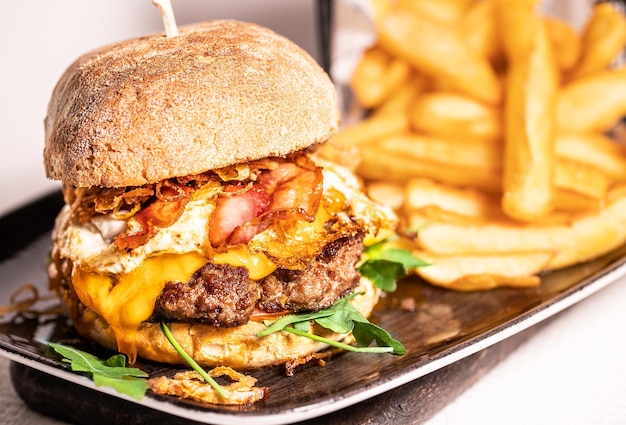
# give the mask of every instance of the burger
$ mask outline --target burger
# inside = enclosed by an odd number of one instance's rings
[[[349,303],[367,317],[381,294],[356,268],[365,246],[389,234],[395,225],[394,214],[367,198],[354,175],[320,155],[318,148],[337,131],[340,123],[334,88],[328,76],[306,52],[283,37],[261,26],[234,21],[214,21],[180,28],[179,36],[150,35],[107,46],[80,57],[63,74],[52,93],[45,122],[44,164],[48,178],[61,180],[65,202],[53,230],[49,281],[59,295],[79,335],[127,355],[131,364],[138,357],[164,363],[183,362],[159,327],[165,321],[179,345],[201,365],[252,368],[280,364],[313,354],[327,345],[283,331],[259,337],[267,322],[288,314],[323,310],[351,294]],[[338,340],[347,336],[318,328],[325,337]]]

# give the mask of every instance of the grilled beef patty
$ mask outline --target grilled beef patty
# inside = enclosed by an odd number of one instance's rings
[[[185,322],[194,321],[212,324],[217,327],[233,327],[242,325],[248,322],[255,307],[270,313],[285,311],[316,311],[329,307],[340,297],[348,294],[358,285],[360,277],[355,267],[363,251],[362,234],[339,239],[326,245],[310,266],[303,270],[278,269],[260,281],[249,280],[247,268],[208,263],[198,270],[187,283],[175,282],[168,282],[157,299],[153,316],[153,320],[165,319]]]

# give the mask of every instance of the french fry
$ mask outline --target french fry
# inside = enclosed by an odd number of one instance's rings
[[[487,223],[500,224],[504,223],[507,224],[536,226],[559,225],[569,225],[572,220],[572,215],[570,211],[556,211],[547,216],[542,218],[540,222],[533,223],[531,224],[513,220],[504,214],[498,206],[486,205],[484,209],[485,215],[471,215],[458,211],[453,211],[447,210],[445,206],[429,205],[420,208],[412,209],[406,211],[407,223],[410,222],[412,227],[420,227],[420,223],[423,224],[447,223],[465,225],[483,224]]]
[[[497,77],[488,60],[472,50],[467,48],[459,33],[437,23],[413,13],[405,8],[397,7],[384,15],[377,24],[377,29],[379,36],[379,43],[390,52],[400,58],[404,59],[417,69],[436,80],[441,79],[447,84],[470,96],[489,104],[498,104],[502,98],[501,86]]]
[[[353,125],[343,128],[341,132],[332,137],[330,143],[340,146],[363,146],[391,135],[404,132],[408,129],[409,125],[408,110],[407,113],[387,116],[382,119],[380,116],[373,116]]]
[[[421,210],[428,206],[435,206],[443,210],[470,217],[475,217],[483,219],[501,220],[504,216],[497,196],[479,191],[441,184],[429,179],[419,178],[413,178],[406,183],[405,209],[410,212]],[[581,211],[598,208],[603,205],[609,185],[611,181],[606,174],[593,167],[573,161],[559,158],[556,164],[556,168],[554,177],[556,209],[564,211]],[[447,214],[446,218],[436,217],[442,221],[447,221],[451,216]],[[412,225],[416,226],[416,220],[414,216]],[[433,217],[429,215],[428,220],[432,221]]]
[[[425,88],[427,81],[423,76],[415,76],[411,83],[407,86],[395,92],[373,113],[362,121],[349,126],[343,127],[342,130],[331,139],[331,143],[340,146],[350,147],[351,146],[362,146],[376,141],[393,134],[402,133],[409,130],[409,108],[418,94]]]
[[[392,135],[376,143],[376,148],[417,160],[419,159],[457,167],[476,168],[484,168],[498,170],[501,165],[502,157],[502,145],[488,141],[476,140],[455,140],[411,133]]]
[[[535,34],[539,29],[540,26],[538,22],[540,19],[535,13],[539,0],[497,0],[495,8],[495,17],[502,43],[503,51],[508,61],[528,61],[529,56],[535,48],[536,40]]]
[[[598,169],[568,160],[561,159],[557,161],[554,176],[554,185],[560,189],[563,189],[586,196],[586,197],[598,200],[603,200],[606,196],[610,181],[609,177]]]
[[[518,220],[533,221],[549,213],[554,208],[554,189],[552,183],[552,177],[554,170],[554,112],[558,82],[558,73],[544,23],[534,12],[535,2],[526,0],[501,1],[497,9],[503,32],[504,49],[509,63],[506,86],[505,119],[505,139],[502,208],[510,216]]]
[[[459,30],[463,39],[469,48],[476,52],[483,57],[488,58],[492,63],[499,64],[503,59],[503,54],[495,16],[495,0],[484,0],[474,2],[470,7],[465,15],[462,19]]]
[[[372,182],[366,185],[366,192],[371,199],[384,205],[386,205],[395,210],[402,208],[405,203],[405,190],[402,184],[389,182]]]
[[[430,179],[420,178],[414,178],[407,182],[405,190],[405,199],[404,206],[407,211],[418,210],[427,207],[434,206],[443,210],[469,217],[483,218],[492,217],[498,217],[502,216],[498,197],[475,189],[460,188],[455,186],[438,183]]]
[[[555,209],[560,211],[569,212],[583,212],[592,210],[596,210],[602,207],[604,203],[604,199],[593,198],[585,195],[577,191],[573,191],[563,188],[557,188],[555,195]]]
[[[562,72],[566,72],[572,69],[578,61],[581,55],[582,45],[582,41],[580,36],[572,26],[568,22],[552,17],[544,17],[548,33],[549,38],[553,47],[557,64]]]
[[[568,244],[561,247],[557,254],[549,263],[550,269],[558,269],[596,258],[615,249],[626,242],[626,185],[620,185],[611,189],[608,194],[605,207],[597,211],[579,216],[573,223],[570,229]]]
[[[372,116],[385,116],[394,115],[400,113],[407,113],[416,98],[429,88],[430,82],[428,78],[421,74],[413,72],[411,81],[391,94],[389,98],[373,112]]]
[[[616,142],[607,136],[601,133],[562,133],[557,136],[555,148],[556,155],[560,158],[564,158],[596,168],[604,173],[616,182],[626,182],[626,146]]]
[[[626,17],[620,12],[616,8],[611,2],[599,2],[594,5],[592,15],[584,29],[582,37],[582,53],[579,60],[571,72],[566,76],[569,81],[584,77],[605,69],[612,63],[623,50],[626,46]]]
[[[513,221],[497,221],[486,221],[470,223],[440,222],[433,222],[429,225],[423,225],[419,232],[419,245],[423,249],[434,254],[445,255],[460,255],[479,254],[483,255],[535,251],[555,251],[559,248],[569,243],[571,236],[568,232],[569,225],[560,223],[545,225],[535,224],[531,225]],[[423,218],[417,215],[411,217],[410,224],[414,228],[414,220],[418,220],[423,223]]]
[[[416,101],[410,111],[410,124],[415,131],[443,137],[450,137],[460,139],[476,139],[501,140],[503,131],[502,126],[502,113],[500,108],[486,105],[472,98],[451,92],[438,91],[423,94]]]
[[[615,70],[609,70],[597,72],[587,77],[578,79],[565,85],[559,93],[557,105],[557,123],[559,128],[566,132],[602,132],[607,131],[626,115],[626,67]]]
[[[361,59],[355,68],[350,83],[351,89],[357,100],[362,106],[369,109],[380,105],[392,93],[408,81],[410,74],[410,67],[407,63],[392,56],[386,51],[378,45],[374,45],[365,51]]]
[[[535,275],[546,269],[554,253],[549,251],[526,252],[506,254],[462,255],[443,256],[417,251],[416,255],[432,264],[431,265],[415,269],[416,274],[433,284],[455,290],[464,291],[487,290],[502,286],[515,287],[536,287],[541,283],[540,278]]]
[[[408,228],[419,230],[424,227],[442,223],[461,225],[467,225],[482,224],[490,220],[484,217],[467,215],[456,211],[452,211],[436,205],[429,205],[407,211],[406,216],[406,221]]]
[[[439,181],[466,187],[480,188],[490,193],[497,193],[501,190],[500,171],[486,168],[471,168],[443,164],[418,158],[407,157],[407,155],[388,151],[371,146],[366,146],[360,153],[361,161],[355,171],[366,180],[384,180],[403,183],[414,177],[427,177]]]

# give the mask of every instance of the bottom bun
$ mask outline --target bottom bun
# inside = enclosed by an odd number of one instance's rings
[[[259,337],[258,333],[266,328],[263,323],[249,322],[242,326],[231,328],[221,328],[199,323],[172,323],[168,325],[174,338],[191,357],[202,366],[226,366],[238,369],[254,369],[262,367],[282,364],[327,348],[326,344],[286,332],[279,331],[264,337]],[[137,333],[137,355],[141,358],[158,362],[174,364],[186,364],[161,331],[159,323],[143,322]],[[79,333],[84,337],[91,339],[108,348],[116,350],[117,346],[113,332],[103,318],[82,305],[81,308],[70,308],[72,319]],[[351,299],[350,303],[366,317],[370,315],[379,298],[380,292],[369,280],[362,278],[355,292],[365,292]],[[338,341],[344,339],[346,335],[336,334],[316,326],[314,330],[315,334]]]

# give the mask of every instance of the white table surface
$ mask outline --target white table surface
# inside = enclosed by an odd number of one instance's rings
[[[624,327],[626,323],[626,282],[619,281],[564,312],[461,396],[429,421],[427,425],[466,424],[626,424],[626,348]],[[45,180],[42,166],[43,120],[48,98],[54,84],[67,65],[81,53],[105,43],[161,29],[160,18],[149,0],[109,0],[105,1],[59,0],[52,2],[25,0],[21,1],[3,1],[0,5],[0,49],[0,141],[3,153],[0,157],[0,215],[58,186]],[[215,17],[233,17],[265,24],[290,37],[315,55],[316,49],[313,37],[313,0],[240,0],[195,2],[182,0],[174,3],[179,24]],[[0,355],[0,424],[61,424],[29,410],[14,393],[8,377],[8,360]]]

